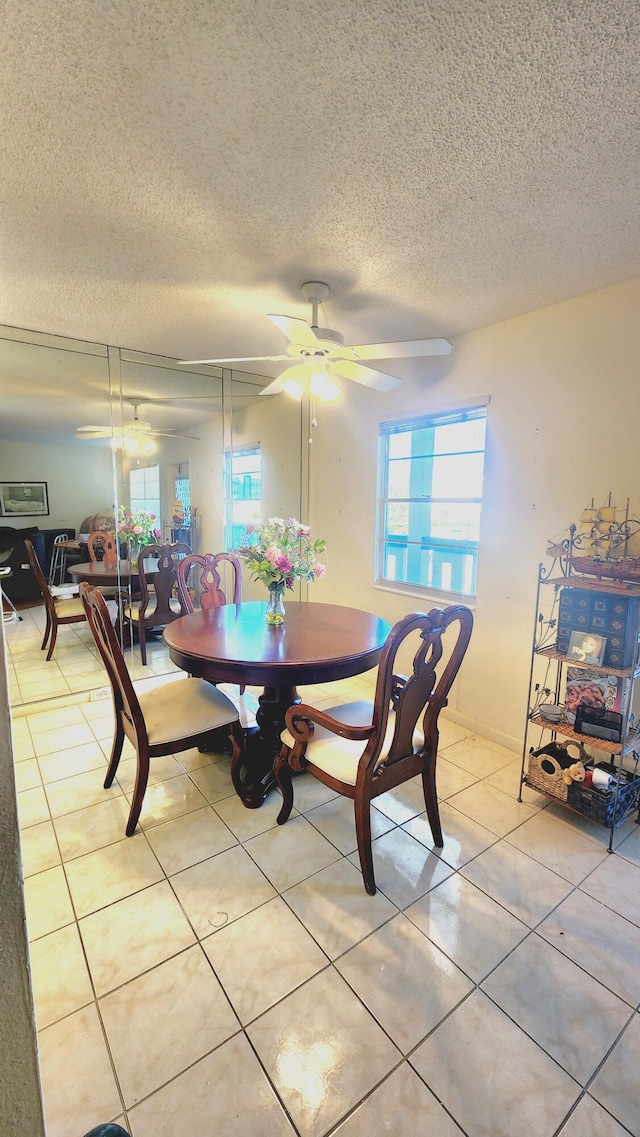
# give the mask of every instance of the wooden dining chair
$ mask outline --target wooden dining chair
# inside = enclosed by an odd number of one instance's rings
[[[107,567],[116,569],[119,561],[118,551],[115,532],[106,531],[95,531],[88,537],[87,546],[91,563],[96,563],[100,560]],[[122,590],[115,585],[101,585],[96,585],[99,589],[103,596],[113,599],[119,598]]]
[[[55,596],[51,592],[33,545],[29,539],[25,537],[24,542],[32,569],[44,601],[46,614],[46,625],[41,650],[45,649],[49,640],[49,644],[46,660],[51,661],[56,641],[59,625],[84,622],[86,617],[83,605],[79,597]]]
[[[227,596],[222,587],[220,573],[220,565],[230,565],[233,587],[233,598],[230,602],[236,604],[240,603],[242,587],[242,567],[239,558],[232,553],[200,554],[192,553],[184,557],[178,564],[178,585],[181,602],[186,612],[193,613],[195,609],[192,592],[195,596],[201,609],[207,610],[227,603]],[[193,571],[199,565],[200,571]]]
[[[132,629],[137,629],[142,664],[146,665],[147,660],[146,643],[147,632],[156,628],[165,626],[188,611],[176,593],[178,566],[183,554],[191,554],[191,548],[186,544],[177,542],[172,544],[142,546],[138,560],[139,599],[125,606],[125,617],[129,619]],[[157,568],[152,571],[145,567],[148,560],[157,561]],[[149,588],[152,581],[153,591]]]
[[[90,561],[95,564],[99,559],[104,560],[113,564],[117,564],[118,559],[118,553],[115,534],[109,532],[97,531],[90,534],[87,545]],[[98,549],[101,553],[101,557],[97,557]]]
[[[224,729],[231,743],[233,761],[237,761],[245,740],[235,705],[212,685],[201,679],[183,678],[137,695],[127,669],[122,651],[104,599],[96,588],[84,582],[80,586],[81,601],[93,636],[111,683],[115,718],[115,729],[110,758],[104,786],[109,789],[116,774],[126,736],[135,748],[137,761],[136,781],[126,831],[127,836],[133,835],[139,818],[148,781],[150,761],[155,757],[177,753],[210,740],[212,734]]]
[[[427,614],[416,612],[403,617],[390,632],[379,663],[374,702],[351,703],[320,711],[302,703],[287,710],[281,750],[274,764],[274,773],[284,800],[277,822],[284,825],[291,812],[294,798],[291,772],[306,770],[330,788],[353,800],[358,850],[365,889],[370,895],[376,894],[371,838],[370,803],[374,798],[421,774],[426,809],[435,846],[442,847],[443,841],[436,789],[436,764],[438,748],[438,717],[468,647],[474,616],[466,606],[452,606],[443,610],[433,609]],[[409,678],[395,673],[397,653],[410,647],[410,637],[418,641]],[[458,631],[439,679],[436,672],[443,656],[443,634],[452,626]]]
[[[200,608],[207,610],[226,604],[227,597],[221,586],[221,580],[218,566],[224,563],[229,565],[232,574],[233,596],[232,603],[237,604],[241,602],[242,582],[242,568],[240,560],[235,554],[222,552],[217,554],[190,554],[180,561],[178,567],[178,587],[181,602],[186,613],[193,613],[195,609],[192,593],[198,599]],[[239,684],[239,695],[245,694],[245,684]],[[196,565],[200,567],[200,571],[195,573],[195,582],[193,570]]]

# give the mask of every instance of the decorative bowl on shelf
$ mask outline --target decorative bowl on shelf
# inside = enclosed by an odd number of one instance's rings
[[[562,705],[548,703],[544,703],[539,706],[538,711],[540,717],[546,721],[552,723],[559,723],[564,717],[565,711]]]

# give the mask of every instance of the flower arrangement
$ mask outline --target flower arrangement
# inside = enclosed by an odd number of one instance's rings
[[[245,540],[236,551],[244,559],[252,573],[253,579],[259,580],[269,587],[278,586],[293,589],[296,580],[312,581],[324,575],[327,567],[316,558],[326,552],[326,542],[322,539],[311,540],[310,529],[293,518],[272,517],[260,524],[248,524],[245,529]]]
[[[142,510],[133,510],[121,505],[118,512],[118,520],[117,524],[118,532],[121,541],[127,543],[130,547],[155,543],[161,538],[161,529],[153,528],[152,523],[157,519],[155,514]]]

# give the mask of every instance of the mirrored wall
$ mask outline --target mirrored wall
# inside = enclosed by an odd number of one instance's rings
[[[303,406],[284,396],[260,396],[270,377],[206,367],[187,369],[166,357],[0,326],[0,395],[3,407],[0,435],[0,566],[12,570],[1,583],[23,619],[5,622],[12,705],[17,706],[104,687],[105,673],[93,650],[87,625],[77,624],[61,629],[52,660],[48,664],[40,647],[45,620],[41,597],[24,553],[23,536],[29,535],[54,586],[73,583],[72,566],[87,560],[86,540],[90,531],[107,524],[122,508],[151,512],[162,541],[184,540],[194,551],[211,552],[233,547],[246,521],[256,516],[305,515]],[[136,678],[170,670],[160,635],[144,669],[133,645],[130,649],[130,668]],[[62,567],[54,542],[65,535],[69,543]],[[245,578],[244,596],[263,596],[259,587]]]

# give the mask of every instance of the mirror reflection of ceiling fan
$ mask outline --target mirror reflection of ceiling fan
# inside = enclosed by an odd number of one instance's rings
[[[306,390],[321,401],[330,402],[339,396],[340,388],[337,379],[348,379],[382,392],[391,390],[401,383],[400,379],[369,366],[369,361],[412,358],[449,354],[452,345],[446,339],[438,338],[388,343],[345,346],[342,335],[336,330],[318,327],[318,307],[329,295],[329,285],[319,282],[308,282],[302,286],[302,292],[312,306],[312,318],[310,326],[305,320],[289,316],[270,314],[269,318],[289,340],[285,355],[184,361],[184,365],[210,364],[219,365],[249,362],[263,362],[296,361],[271,383],[260,392],[265,395],[277,394],[284,391],[300,400]]]
[[[119,425],[110,426],[85,425],[77,428],[75,434],[78,439],[110,438],[112,449],[123,449],[126,453],[136,456],[153,453],[156,447],[154,440],[157,437],[166,437],[199,440],[196,436],[176,433],[173,429],[161,430],[152,429],[151,423],[139,420],[138,415],[138,408],[141,403],[155,401],[151,400],[129,398],[125,400],[134,408],[134,417],[132,421]]]

